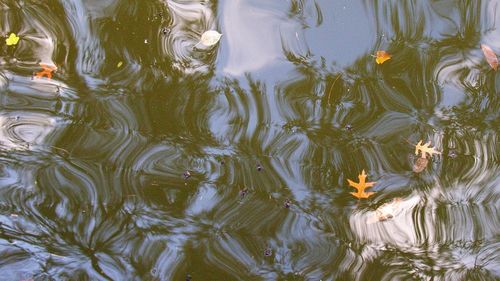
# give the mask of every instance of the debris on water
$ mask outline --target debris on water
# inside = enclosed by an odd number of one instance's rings
[[[7,39],[5,39],[6,44],[7,46],[11,46],[15,45],[19,42],[20,38],[14,33],[11,33]]]
[[[272,249],[268,247],[264,250],[264,256],[268,257],[272,255]]]
[[[413,166],[413,170],[415,173],[419,173],[423,171],[427,166],[429,161],[427,160],[429,159],[425,158],[419,157],[415,162]]]
[[[457,157],[458,155],[456,151],[454,150],[450,150],[449,154],[448,155],[449,157],[453,159]]]
[[[351,124],[347,124],[346,126],[345,124],[345,129],[348,130],[352,130],[353,126]]]
[[[187,275],[185,280],[188,281],[192,281],[192,278],[190,274]]]
[[[191,177],[191,174],[187,169],[183,174],[184,179],[186,180]]]
[[[201,44],[208,47],[209,46],[215,45],[220,39],[222,35],[218,32],[214,30],[210,30],[203,33],[200,39],[200,41],[197,45]]]
[[[42,66],[42,71],[35,73],[35,77],[33,78],[41,78],[45,76],[48,78],[46,79],[51,79],[52,77],[52,72],[57,69],[57,67],[40,63],[41,68]]]
[[[262,171],[262,166],[259,164],[257,164],[257,171],[260,171],[258,172]]]
[[[248,193],[248,188],[245,188],[240,191],[240,196],[243,197],[247,195]]]
[[[290,207],[292,203],[289,199],[286,199],[284,205],[285,208],[290,208]]]

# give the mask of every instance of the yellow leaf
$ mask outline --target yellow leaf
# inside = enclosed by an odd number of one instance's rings
[[[118,61],[117,68],[120,68],[123,64],[123,63],[121,60],[119,63]]]
[[[423,145],[422,144],[422,140],[420,140],[416,146],[415,153],[415,155],[418,155],[420,151],[422,155],[421,156],[422,158],[426,158],[428,153],[431,157],[434,154],[442,154],[433,148],[432,148],[428,146],[432,143],[430,141],[427,143]]]
[[[386,61],[390,59],[391,59],[392,56],[388,53],[385,51],[380,51],[382,50],[378,51],[377,50],[376,57],[376,63],[378,64],[382,64]]]
[[[9,37],[5,40],[7,45],[9,46],[16,45],[20,39],[15,33],[11,33]]]
[[[358,176],[359,182],[359,183],[354,182],[348,179],[347,180],[350,186],[354,187],[358,191],[356,192],[351,192],[351,194],[359,199],[363,198],[367,198],[375,193],[376,192],[365,192],[365,189],[373,186],[376,182],[366,182],[366,178],[367,176],[364,170],[363,170],[361,174]]]

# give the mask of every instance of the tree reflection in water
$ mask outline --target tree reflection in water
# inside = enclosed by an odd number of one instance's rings
[[[22,38],[16,46],[0,46],[0,145],[0,222],[1,280],[250,280],[496,280],[498,276],[498,212],[499,192],[497,134],[499,125],[498,76],[485,62],[479,45],[486,44],[499,51],[495,1],[262,1],[154,1],[130,0],[0,1],[2,35],[14,31]],[[431,141],[441,151],[419,175],[412,172],[414,145],[420,140]],[[357,202],[351,195],[347,182],[364,169],[376,183],[371,198]],[[204,31],[213,29],[223,33],[220,44],[205,50],[192,49]],[[32,79],[32,74],[40,70],[39,63],[58,66],[51,79]],[[378,66],[372,56],[379,49],[392,53],[392,59]]]

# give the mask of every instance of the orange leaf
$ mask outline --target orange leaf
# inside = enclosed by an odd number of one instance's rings
[[[386,61],[390,59],[391,59],[392,56],[387,52],[385,51],[381,51],[381,50],[376,52],[376,63],[378,64],[382,64]]]
[[[52,70],[53,72],[56,68],[54,66],[50,66],[45,64],[40,64],[41,68],[42,66],[42,71],[38,72],[35,74],[35,78],[40,78],[44,76],[48,77],[47,78],[47,79],[51,79],[52,75]]]
[[[350,186],[354,187],[358,191],[356,192],[351,192],[351,194],[359,199],[363,198],[367,198],[375,193],[376,192],[365,192],[365,189],[371,187],[376,183],[374,182],[366,182],[366,178],[367,176],[364,170],[363,170],[361,174],[358,176],[359,182],[359,183],[354,182],[348,179],[347,180]]]
[[[481,44],[481,48],[488,63],[492,68],[496,71],[498,67],[498,60],[497,56],[493,50],[488,46],[484,44]]]

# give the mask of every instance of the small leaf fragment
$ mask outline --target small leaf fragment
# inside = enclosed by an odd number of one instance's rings
[[[413,166],[413,170],[415,173],[419,173],[421,172],[427,167],[428,163],[429,162],[427,158],[419,157],[415,162]]]
[[[218,32],[214,30],[210,30],[205,32],[202,34],[199,44],[200,43],[206,46],[211,46],[216,44],[220,39],[222,35]]]
[[[11,33],[7,39],[5,40],[8,47],[9,46],[16,45],[20,39],[15,33]]]
[[[481,44],[481,48],[488,64],[496,71],[498,67],[498,59],[496,53],[488,46],[484,44]]]
[[[123,62],[121,61],[117,63],[117,68],[120,68],[123,64]]]
[[[378,64],[382,64],[386,61],[390,59],[391,59],[392,55],[385,51],[380,50],[376,52],[376,63]]]
[[[366,178],[367,176],[364,170],[362,170],[362,173],[358,176],[359,182],[359,183],[354,182],[348,179],[347,180],[350,186],[354,187],[358,191],[356,192],[351,192],[351,194],[359,199],[363,198],[367,198],[375,193],[376,192],[365,192],[365,188],[366,189],[373,186],[376,182],[366,182]]]

